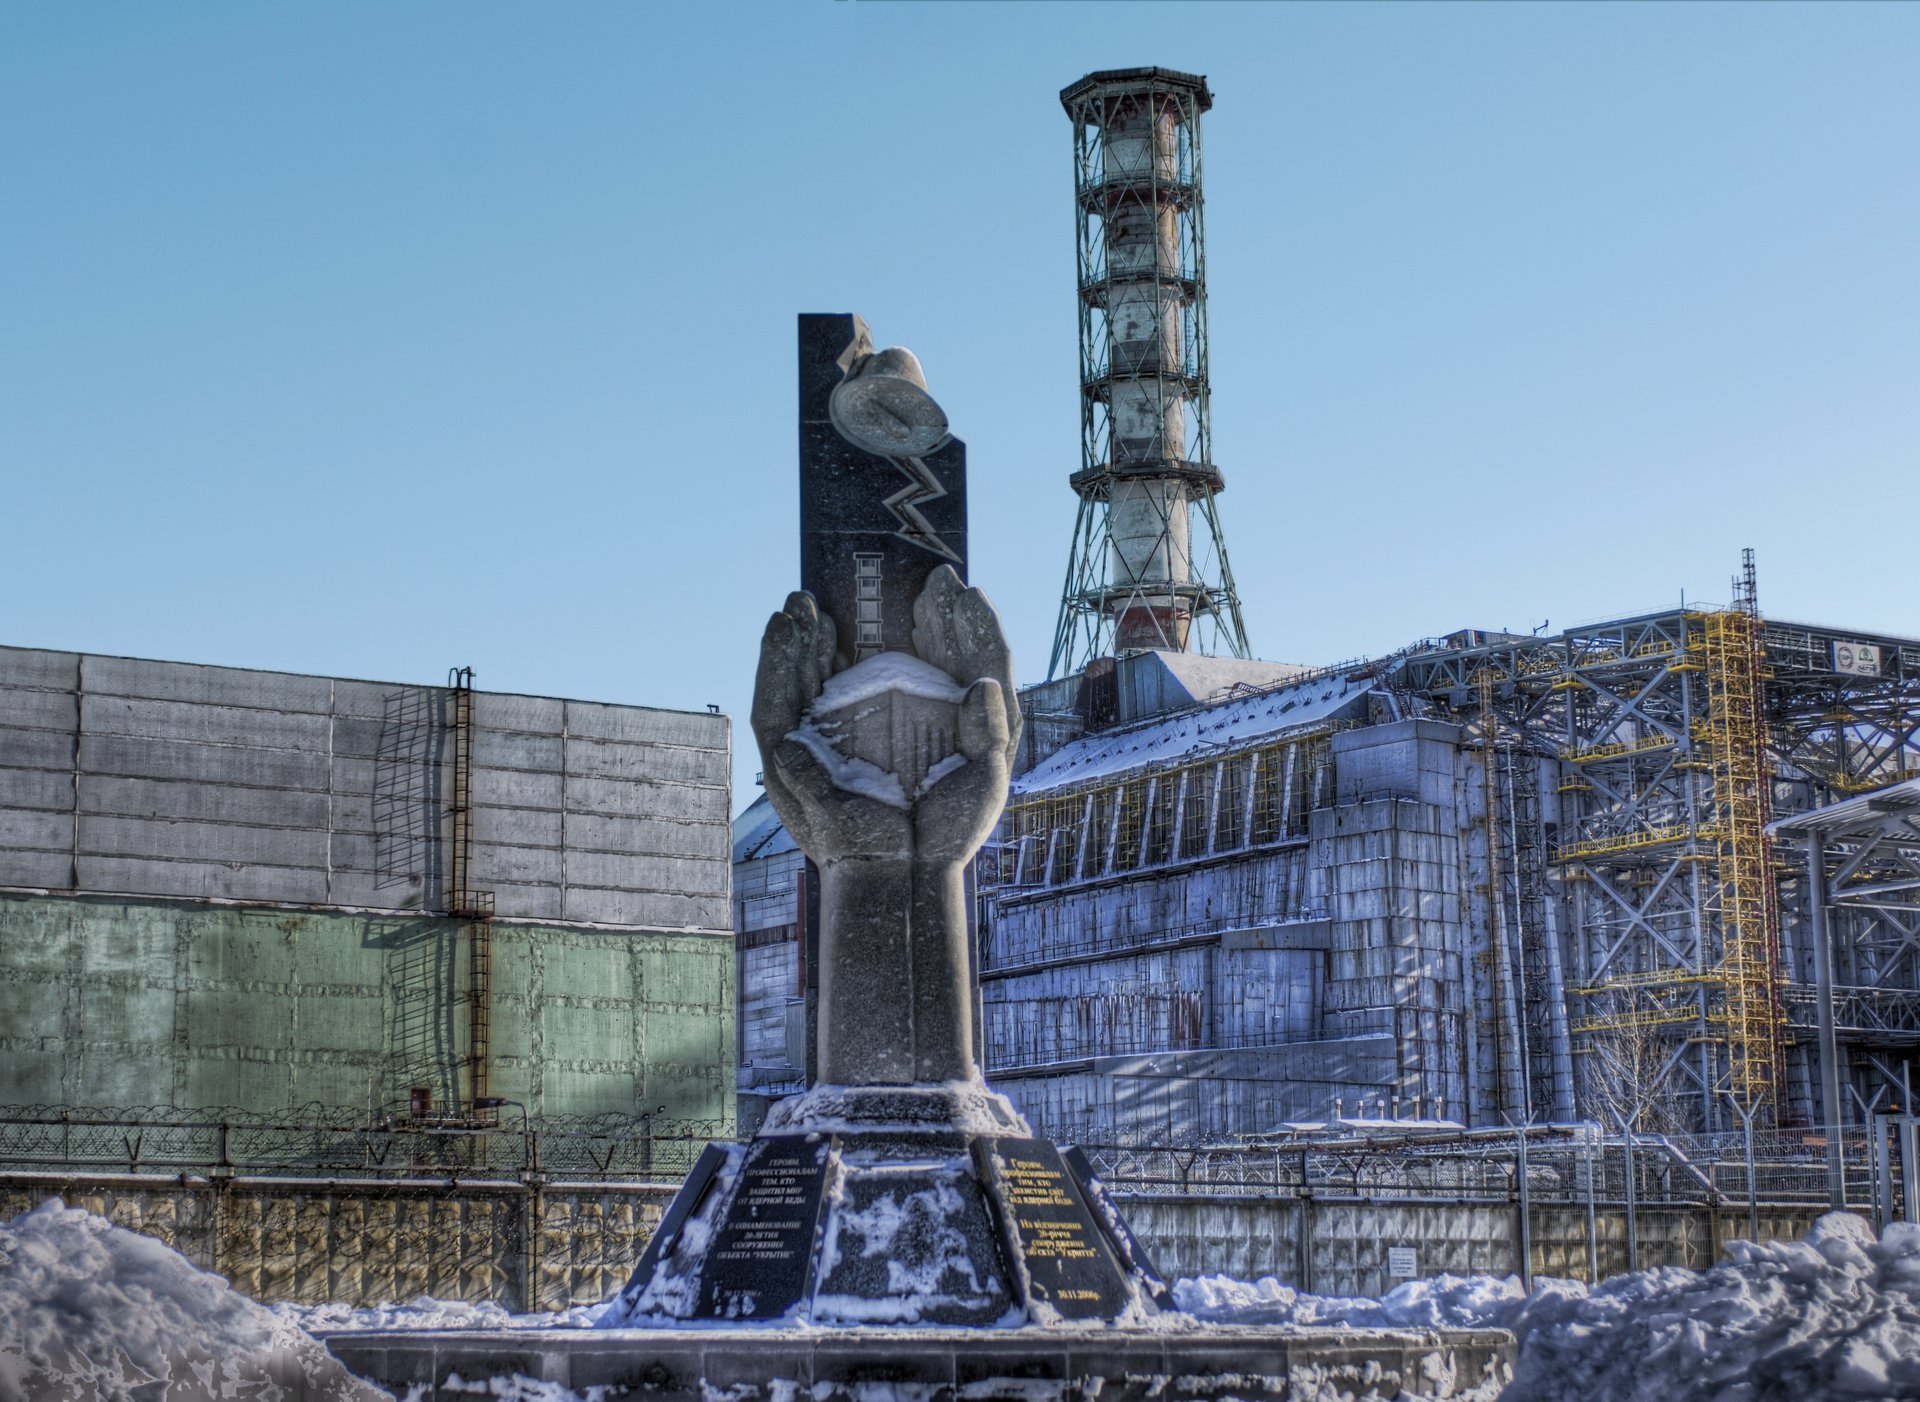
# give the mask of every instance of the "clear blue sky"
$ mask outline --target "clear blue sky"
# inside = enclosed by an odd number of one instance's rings
[[[1743,544],[1758,548],[1762,609],[1778,615],[1920,634],[1913,568],[1920,476],[1920,5],[1858,5],[708,4],[10,4],[0,7],[0,642],[424,682],[471,663],[486,688],[745,712],[759,626],[797,578],[792,318],[801,310],[860,310],[882,341],[912,345],[970,450],[973,576],[998,599],[1028,677],[1043,671],[1072,519],[1077,440],[1069,130],[1056,91],[1090,69],[1155,63],[1207,74],[1218,99],[1206,127],[1216,455],[1230,482],[1220,506],[1257,655],[1323,663],[1463,626],[1560,626],[1691,598],[1723,599]]]

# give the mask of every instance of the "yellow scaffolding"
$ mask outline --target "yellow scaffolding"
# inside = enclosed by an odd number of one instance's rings
[[[1718,897],[1722,946],[1720,967],[1732,1094],[1748,1110],[1773,1103],[1781,1075],[1783,1017],[1778,987],[1778,920],[1769,877],[1770,857],[1766,835],[1769,785],[1762,689],[1764,665],[1758,616],[1742,607],[1698,615],[1704,646],[1710,720],[1696,738],[1705,740],[1711,760]]]

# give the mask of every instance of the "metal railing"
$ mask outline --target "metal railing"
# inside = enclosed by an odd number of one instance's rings
[[[1099,1136],[1083,1136],[1080,1146],[1103,1179],[1117,1191],[1146,1195],[1301,1196],[1432,1201],[1508,1201],[1520,1196],[1521,1136],[1515,1129],[1428,1129],[1379,1121],[1358,1132],[1315,1131],[1258,1142],[1170,1147],[1096,1142]],[[1527,1131],[1524,1158],[1527,1195],[1535,1205],[1631,1201],[1646,1207],[1825,1206],[1829,1201],[1824,1142],[1808,1133],[1756,1134],[1751,1175],[1741,1134],[1679,1139],[1644,1133],[1627,1138],[1592,1125],[1535,1126]],[[1842,1145],[1850,1204],[1871,1203],[1875,1166],[1864,1132],[1850,1131]]]

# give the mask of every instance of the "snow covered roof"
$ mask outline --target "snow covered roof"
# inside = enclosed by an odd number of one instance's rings
[[[1158,660],[1196,702],[1204,702],[1234,687],[1268,688],[1297,678],[1313,669],[1303,665],[1162,651],[1155,654]]]
[[[1166,716],[1141,724],[1096,733],[1070,743],[1013,781],[1012,792],[1018,795],[1099,779],[1145,766],[1166,764],[1237,748],[1299,728],[1333,721],[1361,708],[1365,696],[1379,684],[1377,676],[1351,680],[1341,675],[1322,676]]]
[[[797,849],[773,809],[768,797],[764,792],[732,821],[733,846],[732,861],[736,863],[752,859],[769,857]]]

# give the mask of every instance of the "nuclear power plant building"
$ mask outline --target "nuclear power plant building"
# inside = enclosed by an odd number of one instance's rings
[[[975,872],[985,1069],[1046,1136],[1095,1144],[1226,1142],[1335,1118],[1494,1124],[1586,1120],[1676,1131],[1853,1124],[1852,1104],[1886,1090],[1904,1105],[1920,1022],[1920,641],[1850,627],[1791,624],[1762,615],[1750,551],[1723,607],[1685,606],[1544,635],[1458,631],[1373,658],[1317,669],[1253,661],[1227,551],[1211,424],[1201,120],[1214,102],[1205,78],[1155,67],[1090,73],[1060,94],[1073,134],[1080,463],[1067,479],[1078,503],[1047,681],[1022,691],[1026,730],[1007,813]],[[735,828],[743,1102],[765,1099],[804,1074],[808,873],[762,799]]]
[[[1450,1119],[1473,1124],[1608,1118],[1629,1068],[1651,1081],[1673,1128],[1729,1128],[1747,1107],[1779,1126],[1821,1124],[1820,992],[1806,829],[1848,832],[1820,852],[1837,1082],[1870,1095],[1920,1050],[1920,828],[1920,641],[1762,620],[1742,602],[1726,610],[1677,610],[1538,638],[1462,633],[1374,661],[1252,684],[1228,673],[1247,664],[1140,651],[1024,692],[1029,740],[997,847],[982,863],[980,928],[989,1072],[1048,1133],[1117,1142],[1221,1141],[1330,1117]],[[1804,815],[1847,812],[1853,829]]]

